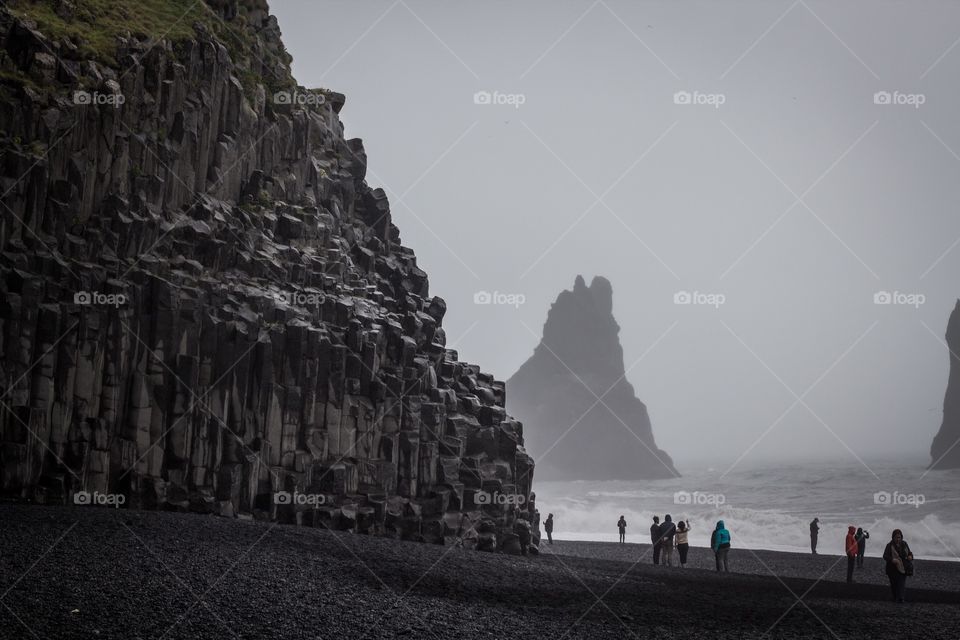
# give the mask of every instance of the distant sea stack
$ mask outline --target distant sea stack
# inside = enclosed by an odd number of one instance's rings
[[[931,446],[932,468],[943,469],[960,468],[960,356],[960,301],[959,299],[949,320],[946,337],[950,360],[950,371],[944,404],[942,425]]]
[[[538,479],[561,480],[651,479],[679,476],[669,455],[656,447],[646,406],[636,396],[632,385],[626,380],[622,349],[618,336],[620,328],[612,315],[612,285],[606,278],[595,277],[588,288],[581,276],[577,276],[573,289],[562,291],[548,313],[541,341],[532,355],[507,382],[508,410],[525,424],[528,450],[537,462]]]

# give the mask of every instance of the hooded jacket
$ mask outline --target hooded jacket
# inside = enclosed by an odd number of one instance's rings
[[[673,523],[670,515],[666,515],[664,521],[661,525],[659,531],[659,536],[663,543],[672,544],[676,531],[676,525]]]
[[[848,532],[845,539],[845,552],[848,557],[852,557],[857,555],[859,550],[859,545],[856,538],[856,528],[852,526],[848,526]]]
[[[716,527],[711,537],[711,546],[714,552],[717,552],[720,548],[729,547],[731,538],[729,531],[725,528],[724,521],[722,520],[717,522]]]

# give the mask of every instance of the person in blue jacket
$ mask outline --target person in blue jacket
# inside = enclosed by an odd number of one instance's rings
[[[731,536],[729,531],[725,527],[724,520],[717,521],[716,527],[711,537],[711,546],[715,554],[716,564],[716,569],[719,573],[722,565],[723,572],[728,572],[727,557],[730,547]]]

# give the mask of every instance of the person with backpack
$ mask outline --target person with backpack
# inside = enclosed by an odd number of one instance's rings
[[[866,547],[866,540],[870,537],[868,532],[858,527],[856,534],[858,545],[857,564],[861,569],[863,566]]]
[[[846,583],[853,583],[853,574],[857,558],[859,548],[856,536],[856,528],[852,525],[848,527],[848,532],[845,538],[844,546],[847,559],[847,576]]]
[[[653,563],[658,566],[660,562],[661,550],[660,525],[660,520],[659,516],[653,516],[653,523],[650,528],[651,541],[653,546]]]
[[[717,572],[721,572],[721,567],[724,572],[728,572],[727,556],[731,545],[731,537],[730,533],[725,527],[724,521],[721,520],[716,523],[716,527],[711,536],[711,547],[715,554],[716,568]]]
[[[625,540],[625,533],[627,526],[627,524],[623,515],[621,515],[617,523],[617,525],[619,532],[619,542],[624,544]]]
[[[550,513],[544,523],[544,529],[548,539],[548,543],[551,545],[553,544],[552,539],[552,535],[554,522],[552,513]]]
[[[664,519],[664,521],[660,528],[661,546],[661,555],[666,566],[672,566],[674,546],[674,539],[676,532],[676,525],[672,521],[671,515],[667,514]]]
[[[906,584],[906,578],[913,575],[913,555],[899,528],[892,532],[892,539],[886,546],[883,557],[886,564],[885,569],[890,582],[892,595],[895,602],[901,603],[905,602]]]
[[[689,548],[688,539],[688,535],[690,527],[688,523],[681,520],[677,525],[676,536],[675,542],[681,568],[685,567],[687,560],[687,556]]]

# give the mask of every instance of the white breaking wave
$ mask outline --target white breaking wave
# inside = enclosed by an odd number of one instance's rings
[[[864,479],[862,468],[838,469],[832,466],[828,472],[819,472],[805,464],[794,468],[779,466],[768,471],[753,469],[732,473],[721,481],[710,472],[684,474],[686,478],[643,482],[534,482],[540,514],[554,513],[556,539],[611,541],[618,540],[617,521],[622,514],[628,522],[627,542],[648,542],[652,516],[670,514],[674,521],[687,520],[691,523],[690,544],[707,547],[717,520],[724,520],[736,547],[799,552],[810,551],[809,524],[814,516],[820,518],[818,553],[841,555],[848,526],[863,527],[870,532],[866,555],[880,556],[894,529],[901,528],[916,557],[960,561],[960,501],[957,497],[956,475],[924,476],[913,467],[877,469],[882,480]],[[923,496],[923,503],[886,504],[873,498],[876,491],[899,492]],[[691,493],[701,491],[698,497],[683,503],[684,497],[676,498],[677,492]]]

